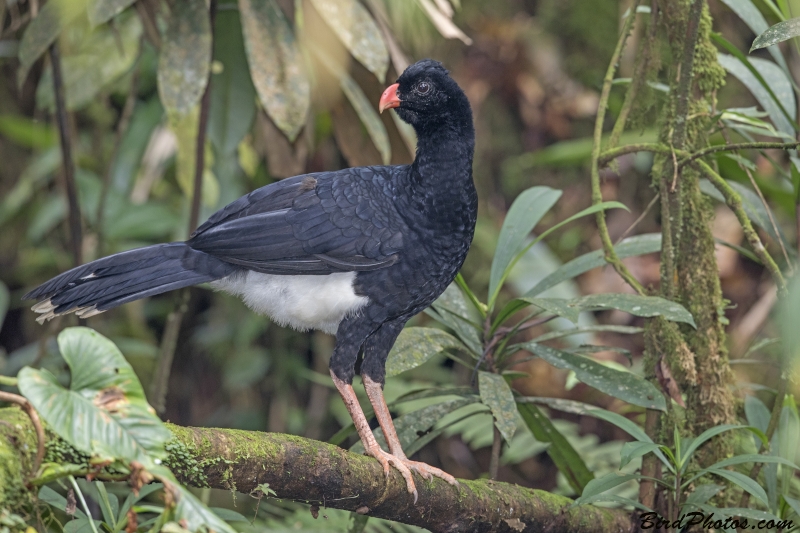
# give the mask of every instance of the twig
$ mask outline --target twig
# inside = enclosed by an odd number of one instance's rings
[[[616,241],[615,246],[619,244],[647,215],[658,200],[660,196],[660,193],[657,193],[649,203],[646,208],[641,214],[623,233]]]
[[[18,380],[17,378],[8,376],[0,375],[0,386],[4,386],[15,387],[18,385]]]
[[[606,167],[612,160],[627,154],[639,152],[650,152],[665,155],[669,155],[671,152],[669,147],[665,145],[656,143],[641,143],[628,145],[607,150],[599,154],[598,159],[598,167]]]
[[[37,435],[37,452],[31,475],[34,476],[39,469],[44,457],[45,449],[45,435],[43,427],[38,415],[32,404],[24,397],[16,394],[0,391],[0,401],[16,404],[24,410],[30,419]]]
[[[634,0],[631,10],[631,14],[625,21],[606,73],[600,98],[594,131],[591,164],[592,201],[594,205],[600,204],[603,200],[600,186],[599,163],[603,126],[611,87],[619,58],[632,26],[639,0]],[[598,228],[605,254],[605,259],[630,286],[639,294],[645,294],[644,288],[621,261],[617,255],[607,227],[604,211],[599,211],[596,216]]]
[[[160,49],[161,45],[161,37],[154,19],[144,2],[140,0],[134,4],[138,15],[141,21],[148,39],[156,49]]]
[[[740,195],[718,174],[706,163],[701,160],[696,160],[692,164],[701,171],[725,198],[726,203],[733,211],[742,226],[745,236],[756,254],[770,272],[776,283],[781,294],[785,294],[786,290],[785,280],[777,265],[763,244],[743,208]]]
[[[53,78],[56,109],[56,116],[59,133],[63,165],[64,185],[69,209],[68,216],[73,262],[75,266],[82,264],[82,240],[81,217],[75,180],[75,170],[73,156],[71,136],[71,130],[69,126],[69,119],[66,108],[60,57],[58,49],[58,43],[53,43],[49,49]]]
[[[500,454],[502,446],[502,436],[496,425],[493,424],[493,440],[490,459],[489,472],[489,479],[496,480],[497,478],[499,468]]]
[[[741,143],[717,145],[711,146],[693,153],[689,156],[679,162],[679,166],[681,167],[701,157],[722,151],[734,151],[746,149],[756,149],[760,150],[769,149],[782,149],[787,150],[800,148],[800,142],[787,143],[771,142],[746,142]]]

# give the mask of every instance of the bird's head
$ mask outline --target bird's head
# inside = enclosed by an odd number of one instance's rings
[[[395,108],[401,119],[413,126],[419,132],[429,129],[433,125],[439,125],[454,121],[468,120],[471,126],[471,109],[465,94],[455,81],[450,77],[447,70],[436,60],[424,59],[406,68],[395,84],[388,87],[381,96],[379,108],[382,113],[384,109]]]

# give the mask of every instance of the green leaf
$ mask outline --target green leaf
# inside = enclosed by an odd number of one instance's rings
[[[353,56],[378,78],[383,83],[389,62],[389,52],[383,40],[380,30],[364,6],[356,0],[312,0],[311,3]]]
[[[52,374],[27,367],[19,373],[19,387],[24,396],[31,402],[52,430],[78,450],[88,454],[111,459],[117,458],[128,462],[137,461],[146,466],[155,464],[153,460],[166,458],[164,444],[172,436],[147,403],[142,387],[132,368],[112,342],[89,328],[77,327],[65,329],[58,336],[58,345],[62,355],[70,368],[72,377],[69,389],[63,388]]]
[[[506,442],[510,441],[516,430],[516,408],[513,393],[510,388],[504,377],[498,374],[488,372],[480,371],[478,377],[481,401],[490,408],[495,421],[495,425],[502,435]]]
[[[190,531],[214,531],[220,533],[236,533],[236,531],[192,494],[192,493],[177,482],[170,470],[163,466],[156,466],[148,470],[163,483],[165,492],[168,492],[175,503],[174,520]]]
[[[197,135],[199,127],[199,104],[185,114],[174,112],[168,112],[168,125],[175,135],[177,140],[176,173],[176,180],[186,198],[192,200],[194,193],[194,183],[196,160]],[[219,200],[220,191],[218,182],[210,169],[206,168],[203,173],[202,180],[202,200],[205,205],[211,207],[215,206]]]
[[[523,419],[535,438],[541,442],[551,443],[547,450],[548,454],[574,490],[580,494],[586,486],[594,477],[573,447],[555,427],[549,419],[535,405],[527,403],[517,403],[517,408]]]
[[[43,123],[37,119],[9,113],[0,114],[0,134],[8,140],[22,147],[42,149],[54,146],[58,139],[57,133],[52,126]]]
[[[506,216],[499,236],[496,251],[492,262],[489,285],[490,305],[494,302],[500,289],[500,283],[506,274],[510,264],[519,251],[526,238],[541,219],[557,201],[562,193],[549,187],[538,186],[527,189],[515,199]]]
[[[666,403],[663,393],[651,383],[634,374],[613,369],[599,363],[587,357],[562,351],[554,348],[533,342],[521,344],[523,348],[535,354],[557,368],[567,369],[574,371],[577,379],[609,395],[620,399],[629,403],[651,409],[666,411]]]
[[[433,309],[437,311],[442,323],[452,329],[456,334],[472,351],[478,355],[482,353],[481,343],[478,329],[473,325],[481,319],[477,315],[474,307],[466,299],[457,284],[451,283],[445,291],[432,305]]]
[[[157,77],[160,99],[168,113],[175,113],[179,115],[187,115],[197,107],[208,82],[210,66],[212,39],[209,15],[205,0],[183,0],[174,4],[160,52]]]
[[[594,268],[606,266],[603,250],[597,250],[578,257],[564,264],[539,282],[523,296],[528,297],[533,297],[562,282],[582,274]],[[614,247],[618,257],[623,258],[661,251],[661,233],[653,233],[627,238]]]
[[[65,511],[67,504],[67,499],[48,486],[42,486],[39,491],[37,496],[39,500],[44,502],[53,507],[62,511]],[[77,509],[74,516],[77,518],[86,518],[86,516],[81,509]]]
[[[749,425],[756,427],[763,432],[767,430],[770,418],[770,411],[760,399],[752,395],[745,396],[744,406],[746,418]],[[762,443],[760,439],[754,435],[753,438],[755,442],[756,450],[760,450]]]
[[[85,13],[86,0],[51,0],[44,4],[37,15],[26,28],[19,45],[18,56],[20,63],[20,82],[24,81],[31,66],[57,39],[63,28]]]
[[[760,500],[766,505],[768,502],[767,494],[764,489],[755,481],[746,475],[733,471],[721,469],[706,469],[708,473],[714,474],[724,478],[736,485]]]
[[[88,17],[92,25],[96,26],[104,23],[120,13],[137,0],[92,0],[88,7]]]
[[[800,468],[791,461],[785,458],[770,455],[754,454],[741,454],[718,462],[703,470],[709,470],[720,469],[735,465],[747,463],[767,463],[784,465],[797,470],[800,470]],[[796,448],[791,451],[796,451]]]
[[[101,528],[102,522],[98,520],[93,520],[91,521],[85,517],[69,521],[64,526],[63,533],[96,533],[103,530]],[[93,521],[94,527],[93,527],[91,522]]]
[[[689,464],[689,460],[694,452],[704,443],[714,437],[724,432],[739,429],[744,429],[749,430],[754,433],[763,435],[763,432],[751,426],[725,424],[710,428],[702,433],[690,443],[682,453],[680,458],[682,465],[681,472],[685,471]],[[766,437],[762,437],[762,441],[766,439]]]
[[[800,519],[800,500],[792,498],[785,494],[781,495],[785,501],[797,515]]]
[[[246,51],[252,79],[261,103],[272,120],[290,141],[294,141],[305,122],[310,104],[310,85],[302,66],[303,60],[290,25],[288,21],[274,0],[238,0]]]
[[[758,36],[768,29],[768,25],[765,19],[759,10],[751,0],[722,0],[722,2],[738,15],[741,20]],[[786,71],[788,70],[785,60],[778,47],[772,45],[768,50],[777,63]]]
[[[463,344],[447,332],[438,329],[418,327],[410,327],[404,329],[400,334],[390,352],[386,364],[386,376],[391,377],[419,366],[435,355],[445,350],[451,349],[466,350]]]
[[[800,328],[797,327],[797,320],[800,315],[800,274],[796,274],[789,282],[787,295],[780,299],[775,316],[780,334],[783,354],[781,361],[783,369],[788,370],[800,365]]]
[[[370,137],[381,155],[382,161],[384,165],[388,165],[391,158],[391,147],[387,131],[383,123],[375,109],[353,78],[343,71],[340,71],[338,76],[342,90],[354,109],[367,130]]]
[[[78,50],[61,57],[66,105],[69,110],[81,109],[94,101],[99,91],[131,69],[139,55],[142,27],[138,17],[130,16],[121,21],[113,30],[108,27],[98,28],[85,39]],[[37,105],[40,109],[55,110],[55,101],[53,87],[52,70],[48,68],[40,79],[36,94]]]
[[[783,70],[772,62],[758,58],[735,57],[725,54],[718,54],[718,60],[725,69],[744,84],[768,114],[778,130],[787,134],[793,134],[795,130],[796,107],[794,93],[791,84]]]
[[[629,481],[635,479],[639,479],[641,476],[637,474],[632,474],[620,475],[612,472],[600,478],[593,479],[587,483],[580,497],[575,500],[575,504],[585,504],[591,498]]]
[[[535,338],[530,342],[535,342],[540,343],[577,334],[601,332],[610,332],[624,334],[635,334],[640,333],[644,330],[638,327],[626,326],[604,325],[597,326],[588,326],[548,332]]]
[[[777,432],[777,445],[776,455],[779,455],[786,460],[791,463],[793,468],[797,468],[793,463],[796,459],[798,452],[798,442],[800,442],[800,419],[794,399],[792,395],[787,395],[784,400],[784,405],[781,411]],[[789,468],[781,468],[781,480],[784,494],[789,491],[794,473]]]
[[[687,323],[695,326],[694,320],[689,312],[679,304],[659,297],[620,293],[618,294],[594,294],[571,300],[551,298],[537,298],[523,297],[519,299],[528,302],[549,312],[566,318],[577,324],[580,312],[613,309],[624,311],[637,316],[647,317],[662,316],[668,320]]]
[[[620,458],[620,468],[621,468],[628,464],[632,459],[637,458],[660,449],[660,446],[652,442],[633,441],[625,443],[622,448]]]
[[[209,509],[220,518],[228,522],[249,522],[250,520],[241,514],[235,511],[225,508],[213,507]]]
[[[765,31],[757,36],[753,42],[749,52],[779,43],[800,35],[800,18],[793,18],[788,20],[779,22],[765,30]]]
[[[685,503],[687,505],[691,505],[698,506],[707,502],[724,488],[722,485],[710,483],[698,486],[687,496]]]
[[[222,64],[222,72],[212,74],[208,130],[208,137],[214,147],[217,157],[234,153],[253,123],[256,111],[255,104],[256,93],[250,75],[246,58],[238,10],[224,10],[218,12],[215,18],[214,60]]]

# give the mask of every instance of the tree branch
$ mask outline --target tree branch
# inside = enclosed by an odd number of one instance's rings
[[[617,509],[604,509],[588,505],[570,507],[573,501],[565,497],[504,483],[485,480],[460,480],[459,486],[454,487],[437,478],[429,482],[418,478],[419,502],[415,505],[400,474],[394,470],[385,478],[380,464],[372,458],[356,454],[329,444],[288,435],[227,429],[187,428],[169,424],[175,438],[170,445],[172,455],[168,463],[181,482],[195,486],[205,486],[248,493],[264,482],[277,493],[276,497],[353,511],[426,528],[433,532],[520,532],[567,531],[578,533],[591,531],[626,532],[634,528],[629,512]],[[16,408],[0,409],[0,457],[16,456],[17,461],[0,461],[0,505],[14,492],[21,490],[23,481],[12,471],[17,463],[29,463],[32,450],[23,444],[34,441],[33,428],[25,415]]]

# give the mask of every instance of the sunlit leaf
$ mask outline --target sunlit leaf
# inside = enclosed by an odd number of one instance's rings
[[[135,2],[137,0],[91,0],[88,9],[88,16],[92,25],[99,25],[105,23]]]
[[[305,122],[310,103],[310,86],[302,66],[303,60],[297,46],[294,34],[286,18],[274,0],[238,0],[246,51],[252,79],[261,103],[272,120],[290,140],[294,141]]]
[[[499,285],[507,269],[514,257],[519,251],[527,236],[561,196],[562,192],[547,187],[537,186],[528,189],[519,195],[514,201],[505,218],[498,240],[497,246],[491,268],[489,287],[490,301],[493,301],[500,288]]]
[[[161,101],[167,111],[181,115],[189,114],[199,103],[208,82],[211,56],[212,39],[209,15],[205,0],[183,0],[174,4],[160,52],[158,67],[158,88]]]
[[[388,50],[383,40],[380,30],[364,6],[356,0],[311,0],[311,3],[353,56],[377,77],[383,83],[389,63],[389,55]]]
[[[457,339],[448,333],[439,329],[418,327],[409,327],[401,331],[388,357],[386,364],[386,376],[388,377],[396,375],[419,366],[435,355],[445,350],[451,349],[466,350],[463,344]]]
[[[788,20],[779,22],[767,29],[755,38],[749,52],[762,48],[776,44],[800,35],[800,18],[793,18]]]
[[[603,267],[606,263],[603,250],[596,250],[571,260],[563,265],[543,279],[526,293],[524,297],[533,297],[562,282],[580,275],[594,268]],[[615,250],[619,258],[623,258],[661,251],[661,233],[651,233],[628,238],[616,245]]]
[[[59,348],[71,371],[70,389],[64,389],[50,372],[25,367],[19,374],[19,388],[54,432],[81,452],[110,459],[115,458],[152,465],[154,460],[167,457],[163,445],[172,436],[147,403],[142,387],[130,365],[111,341],[88,328],[77,327],[64,330],[58,336]]]
[[[580,494],[584,488],[594,477],[592,473],[572,446],[541,411],[538,407],[529,403],[517,403],[518,410],[529,429],[538,441],[552,443],[547,449],[547,453],[575,491]]]
[[[242,36],[239,13],[233,9],[217,12],[215,20],[214,58],[222,67],[221,72],[212,74],[208,130],[208,137],[214,147],[217,157],[234,153],[242,140],[252,125],[256,113],[255,100],[256,95],[249,71]]]
[[[22,81],[33,64],[56,40],[64,27],[68,25],[85,12],[87,0],[51,0],[43,5],[38,14],[27,27],[20,42],[18,53],[20,64],[20,81]]]
[[[516,407],[513,393],[510,388],[504,377],[498,374],[488,372],[480,371],[478,377],[480,395],[481,401],[491,409],[495,421],[495,425],[507,442],[511,440],[516,430]]]
[[[131,69],[139,53],[140,37],[142,28],[138,17],[128,17],[115,26],[114,30],[107,27],[98,28],[89,36],[77,52],[61,57],[65,98],[67,109],[74,110],[79,109],[93,102],[99,91]],[[52,110],[56,107],[53,89],[52,69],[47,69],[41,78],[37,90],[37,107]]]
[[[587,357],[570,353],[547,346],[533,342],[521,344],[526,349],[556,367],[574,371],[577,379],[607,394],[633,404],[651,409],[666,410],[666,402],[661,391],[648,381],[634,374],[617,370],[601,364]]]

